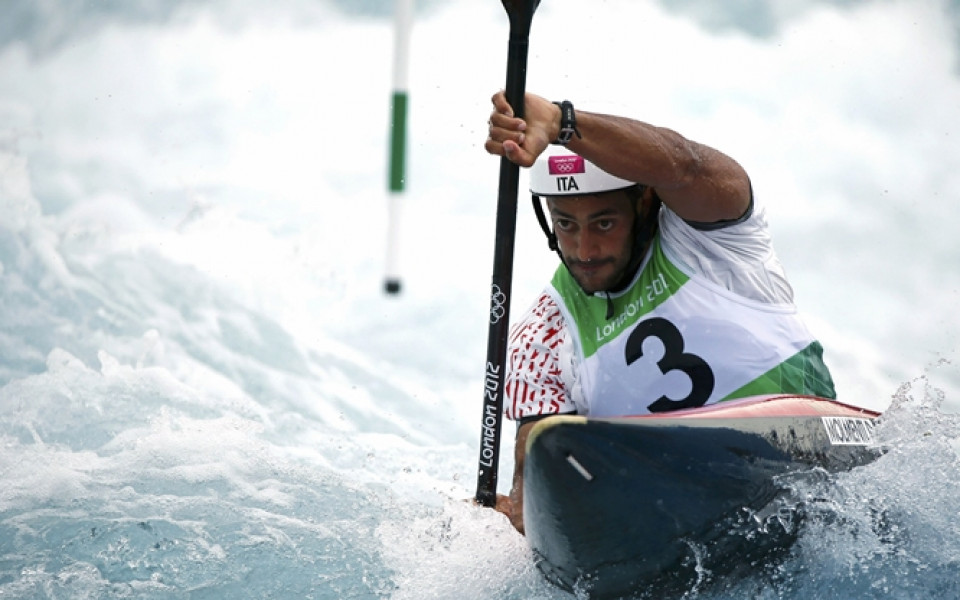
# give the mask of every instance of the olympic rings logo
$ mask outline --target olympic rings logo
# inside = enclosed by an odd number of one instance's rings
[[[501,290],[497,284],[492,284],[491,297],[490,320],[491,324],[496,324],[505,316],[506,312],[505,304],[507,299],[505,294]]]
[[[573,155],[571,156],[557,156],[549,157],[548,162],[548,170],[551,175],[569,175],[579,173],[585,173],[584,160],[579,156]]]

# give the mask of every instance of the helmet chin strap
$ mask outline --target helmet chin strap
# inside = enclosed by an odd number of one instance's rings
[[[537,194],[532,194],[531,198],[535,214],[542,230],[547,237],[549,249],[559,254],[562,261],[564,257],[560,253],[556,235],[550,227],[545,215],[540,198]]]
[[[631,191],[631,202],[640,203],[636,208],[637,218],[634,223],[633,243],[631,247],[631,253],[627,268],[618,282],[609,289],[602,292],[606,294],[608,303],[606,319],[611,319],[614,315],[614,307],[611,294],[623,290],[630,284],[642,262],[647,247],[652,240],[658,228],[658,214],[662,203],[655,191],[639,184],[635,191]],[[549,248],[557,253],[562,263],[569,269],[565,258],[560,250],[556,234],[550,227],[545,214],[540,197],[533,193],[532,198],[533,208],[539,224],[547,238]],[[643,195],[649,190],[652,196],[650,205],[645,214],[641,214]]]

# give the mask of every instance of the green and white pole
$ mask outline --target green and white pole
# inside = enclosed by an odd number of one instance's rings
[[[401,278],[399,273],[398,246],[401,198],[405,185],[406,140],[408,103],[407,82],[410,33],[412,27],[414,8],[414,0],[395,0],[394,37],[393,87],[391,113],[389,181],[386,270],[384,285],[384,291],[388,294],[398,294],[401,289]]]

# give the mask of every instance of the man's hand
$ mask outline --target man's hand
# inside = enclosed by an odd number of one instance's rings
[[[503,91],[498,91],[491,99],[494,109],[490,116],[488,137],[484,146],[488,153],[506,157],[512,162],[524,167],[531,167],[538,157],[559,134],[560,108],[544,98],[528,93],[525,97],[525,119],[517,118]]]
[[[518,511],[514,510],[517,505],[514,504],[513,499],[509,496],[498,494],[496,503],[495,510],[505,515],[514,527],[522,534],[525,534],[522,515],[522,499]],[[516,517],[513,513],[517,512]]]

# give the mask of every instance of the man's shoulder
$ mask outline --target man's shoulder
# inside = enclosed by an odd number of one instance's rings
[[[771,235],[762,205],[755,205],[753,211],[744,219],[726,226],[708,230],[695,228],[674,213],[662,210],[660,223],[662,246],[666,255],[690,274],[696,275],[746,298],[772,303],[792,303],[793,293],[774,249]]]
[[[510,345],[516,347],[526,347],[531,344],[552,347],[566,339],[566,321],[562,310],[557,301],[548,290],[544,290],[531,305],[514,323],[511,329]]]
[[[661,211],[659,233],[664,247],[670,252],[681,257],[690,254],[696,254],[709,261],[724,261],[736,257],[742,257],[744,253],[766,255],[772,252],[772,241],[764,210],[761,206],[755,206],[741,218],[733,221],[710,224],[689,223],[667,208]]]
[[[753,236],[758,234],[765,235],[769,229],[766,218],[766,212],[764,206],[758,203],[751,197],[750,206],[739,218],[707,223],[692,221],[683,218],[666,206],[661,207],[659,222],[660,229],[670,232],[681,230],[691,237],[714,238],[721,238],[733,236]]]
[[[516,325],[532,323],[540,321],[562,320],[562,313],[557,300],[554,296],[553,288],[549,286],[541,292],[529,307],[521,316]]]

